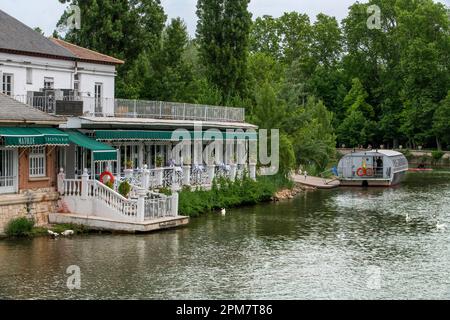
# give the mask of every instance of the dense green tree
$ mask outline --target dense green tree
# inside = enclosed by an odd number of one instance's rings
[[[340,146],[345,145],[346,147],[350,147],[367,146],[368,142],[370,142],[373,136],[374,128],[375,125],[374,122],[366,118],[363,113],[359,110],[352,110],[343,121],[339,127],[337,132],[338,132],[339,139],[338,139]]]
[[[193,102],[195,98],[196,87],[197,83],[194,79],[193,66],[186,56],[186,52],[190,41],[188,35],[186,26],[180,18],[171,19],[171,23],[164,29],[160,48],[157,57],[153,57],[153,70],[145,78],[145,82],[141,96],[150,99],[179,102]]]
[[[346,116],[338,128],[338,142],[353,147],[360,145],[365,145],[371,142],[375,132],[374,111],[371,105],[366,102],[368,95],[359,79],[357,78],[352,80],[352,87],[344,99],[343,105],[346,111]]]
[[[217,0],[198,0],[197,7],[197,11],[198,21],[196,34],[199,47],[199,52],[203,65],[205,63],[206,75],[211,84],[221,90],[224,101],[233,96],[246,96],[248,90],[247,85],[248,76],[247,63],[249,44],[249,34],[252,22],[250,13],[248,9],[249,0],[237,0],[233,1]]]
[[[299,109],[303,116],[303,122],[292,135],[294,143],[295,155],[298,163],[309,170],[313,174],[319,174],[325,170],[335,152],[336,139],[332,123],[333,114],[326,107],[323,102],[313,97],[309,97],[305,106]]]
[[[448,17],[442,4],[437,4],[430,0],[421,0],[410,4],[407,11],[403,9],[399,17],[398,32],[402,47],[400,63],[400,69],[403,76],[401,96],[403,104],[402,132],[406,135],[410,146],[434,144],[436,140],[432,128],[433,116],[440,103],[446,96],[450,83],[450,26]]]
[[[284,101],[279,99],[275,90],[270,84],[266,82],[260,86],[262,87],[257,88],[256,97],[256,104],[252,115],[252,119],[260,128],[265,129],[282,129],[283,121],[287,115]]]
[[[141,81],[135,77],[133,70],[142,64],[142,59],[153,59],[159,48],[162,32],[166,19],[164,12],[159,0],[59,0],[60,2],[79,6],[82,19],[81,29],[71,28],[64,37],[69,42],[127,61],[124,65],[119,67],[117,81],[116,80],[117,93],[118,97],[128,97],[139,90],[138,86]],[[72,12],[66,11],[59,21],[58,26],[64,25]]]
[[[352,79],[352,87],[344,99],[343,105],[348,115],[349,114],[354,111],[361,111],[365,117],[371,119],[375,117],[374,111],[372,106],[366,102],[368,95],[361,82],[358,78]]]
[[[450,145],[450,89],[445,99],[441,102],[438,108],[436,109],[433,120],[433,127],[434,133],[437,138],[437,145],[439,149],[441,147],[441,143],[448,148]]]
[[[259,17],[253,22],[250,35],[250,49],[251,53],[261,53],[269,56],[278,61],[282,59],[283,56],[281,40],[282,37],[281,32],[280,23],[279,19],[273,17],[269,15],[264,15],[263,17]]]
[[[328,67],[336,66],[340,60],[342,52],[342,34],[338,22],[335,17],[331,17],[324,14],[319,14],[315,22],[312,27],[312,37],[311,54],[315,63]]]

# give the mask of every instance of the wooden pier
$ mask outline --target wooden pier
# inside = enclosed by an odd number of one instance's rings
[[[319,177],[309,176],[300,175],[294,174],[296,175],[292,175],[292,180],[296,183],[303,185],[320,189],[329,189],[336,188],[340,186],[340,181],[336,179],[328,178],[323,178]]]

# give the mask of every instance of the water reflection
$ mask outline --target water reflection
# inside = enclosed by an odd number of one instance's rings
[[[291,201],[229,210],[226,217],[216,214],[192,220],[190,227],[165,232],[143,235],[102,235],[53,240],[45,239],[0,241],[0,298],[101,299],[115,298],[126,299],[194,299],[198,298],[215,299],[297,299],[438,298],[449,298],[450,287],[448,265],[450,261],[448,231],[441,232],[436,229],[436,216],[450,227],[450,174],[442,173],[411,174],[401,187],[393,189],[344,189],[306,193]],[[79,265],[82,273],[82,290],[69,291],[66,286],[66,268],[71,265]],[[378,267],[382,278],[380,290],[372,290],[368,285],[368,271]],[[412,218],[406,222],[406,212]]]

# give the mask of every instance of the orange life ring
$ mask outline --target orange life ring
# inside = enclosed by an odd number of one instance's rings
[[[111,172],[107,171],[102,172],[99,178],[99,181],[104,184],[107,183],[104,180],[105,176],[108,176],[109,178],[109,182],[114,183],[115,180],[114,177]]]
[[[366,169],[365,169],[361,167],[357,169],[357,172],[356,172],[359,177],[361,177],[365,175],[366,175]]]
[[[366,175],[369,176],[373,176],[374,174],[374,170],[371,168],[367,168],[366,171]]]

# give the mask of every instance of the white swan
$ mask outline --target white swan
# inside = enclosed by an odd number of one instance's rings
[[[222,215],[226,215],[226,210],[227,209],[223,208],[222,207],[221,212]]]
[[[440,231],[442,231],[446,229],[447,225],[444,223],[440,223],[439,220],[437,220],[436,225],[436,229]]]
[[[54,232],[51,230],[47,230],[49,235],[55,238],[59,236],[59,234],[55,232]]]
[[[62,236],[70,236],[74,235],[74,231],[72,230],[66,230],[60,234],[64,235]]]
[[[407,223],[411,221],[411,216],[410,218],[409,213],[406,213],[405,220]]]

